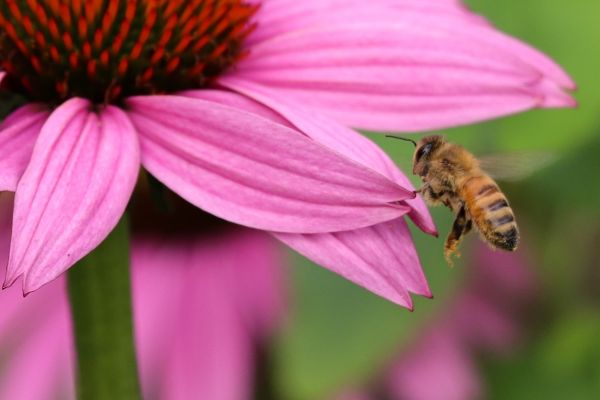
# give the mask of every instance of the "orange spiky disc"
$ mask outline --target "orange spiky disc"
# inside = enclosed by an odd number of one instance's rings
[[[117,102],[126,96],[138,94],[166,93],[184,89],[202,88],[242,56],[242,43],[253,27],[250,20],[257,7],[239,0],[6,0],[0,3],[0,68],[8,73],[1,86],[25,95],[31,100],[59,102],[74,96],[84,97],[96,102]]]

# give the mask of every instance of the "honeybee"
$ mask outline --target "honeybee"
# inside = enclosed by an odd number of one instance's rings
[[[497,184],[481,167],[478,159],[461,146],[446,142],[442,136],[435,135],[424,137],[417,143],[409,139],[402,139],[413,142],[416,147],[413,158],[413,173],[421,178],[423,185],[417,190],[428,204],[433,206],[442,204],[451,209],[456,216],[452,228],[445,241],[444,254],[448,264],[452,266],[452,254],[460,255],[456,249],[464,236],[475,226],[484,241],[493,248],[508,251],[515,251],[519,242],[519,231],[514,214],[506,197]]]

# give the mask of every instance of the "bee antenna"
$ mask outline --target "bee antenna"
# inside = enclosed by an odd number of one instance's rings
[[[417,144],[414,140],[407,138],[400,137],[391,135],[386,135],[386,137],[391,138],[397,139],[410,142],[411,142],[416,148]]]

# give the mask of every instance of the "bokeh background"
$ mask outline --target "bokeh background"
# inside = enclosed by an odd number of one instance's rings
[[[600,55],[598,48],[600,42],[600,2],[593,0],[566,2],[559,0],[470,0],[468,4],[502,30],[531,44],[553,57],[575,80],[579,87],[575,95],[579,105],[576,109],[539,110],[472,126],[442,131],[449,139],[479,154],[494,152],[547,151],[557,156],[556,161],[522,181],[513,183],[499,182],[510,199],[521,227],[523,245],[517,254],[523,257],[535,280],[531,287],[532,295],[518,305],[520,338],[496,351],[475,351],[472,355],[481,386],[478,397],[493,399],[593,399],[600,394]],[[443,239],[453,219],[446,209],[432,209],[442,239],[434,239],[413,229],[413,236],[434,295],[434,300],[417,298],[414,313],[399,308],[298,257],[293,258],[295,265],[289,270],[291,291],[290,314],[273,347],[276,393],[284,399],[310,399],[333,398],[343,391],[377,393],[380,397],[395,398],[378,388],[392,363],[415,346],[415,341],[443,316],[469,284],[476,269],[492,267],[481,261],[477,264],[469,254],[474,252],[478,241],[477,235],[470,235],[462,247],[463,256],[450,270],[442,258]],[[410,171],[412,146],[376,135],[371,135],[405,171]],[[495,263],[498,273],[514,274],[514,269]],[[486,323],[473,312],[470,324]],[[434,376],[421,385],[439,385]]]
[[[462,245],[463,257],[450,269],[442,257],[443,239],[454,218],[445,208],[431,210],[442,237],[437,240],[413,228],[413,236],[435,299],[416,298],[414,313],[390,303],[291,253],[287,269],[287,310],[281,324],[260,354],[255,392],[257,398],[286,400],[414,399],[466,400],[471,398],[502,399],[595,399],[600,393],[600,50],[599,0],[503,0],[469,0],[468,4],[498,27],[544,51],[565,68],[578,84],[577,109],[539,110],[476,125],[443,131],[449,140],[460,144],[477,154],[530,151],[552,153],[556,160],[520,182],[499,182],[510,200],[522,230],[522,245],[517,253],[506,256],[484,250],[473,233]],[[377,134],[369,135],[391,155],[404,171],[410,172],[413,147]],[[1,106],[9,108],[8,99],[0,99]]]

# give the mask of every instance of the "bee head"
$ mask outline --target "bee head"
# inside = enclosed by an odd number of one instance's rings
[[[429,162],[433,154],[441,147],[444,142],[444,137],[437,135],[423,137],[417,144],[413,159],[413,174],[423,177],[429,172]]]

